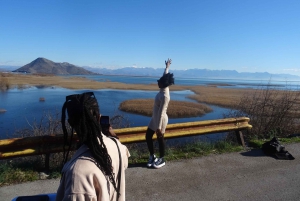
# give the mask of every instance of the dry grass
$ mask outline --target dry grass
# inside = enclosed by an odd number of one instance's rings
[[[190,89],[191,90],[195,93],[194,95],[190,95],[189,98],[193,99],[199,102],[216,105],[229,108],[234,108],[235,106],[245,94],[255,93],[253,92],[256,90],[250,89],[227,89],[214,87],[200,86],[191,86]]]
[[[201,116],[207,113],[212,111],[213,110],[209,107],[203,104],[184,101],[179,101],[171,100],[168,107],[167,113],[170,118],[177,118],[192,117]],[[123,111],[152,117],[152,111],[154,103],[154,99],[135,99],[133,100],[128,100],[121,103],[119,109]]]
[[[28,86],[41,86],[39,85],[48,86],[53,86],[66,88],[71,89],[113,89],[136,90],[156,90],[158,89],[157,85],[152,84],[148,85],[136,84],[127,84],[116,82],[112,82],[108,81],[104,82],[100,82],[92,80],[82,77],[68,77],[70,78],[60,76],[50,75],[34,75],[22,74],[4,73],[0,73],[0,77],[5,78],[6,82],[9,82],[12,87],[18,87],[18,88],[22,87],[24,88]],[[179,86],[174,88],[177,90],[182,90],[186,89]]]
[[[5,75],[4,73],[0,73],[0,89],[1,91],[5,91],[9,89],[10,88],[10,84],[9,79],[8,79],[3,75]]]

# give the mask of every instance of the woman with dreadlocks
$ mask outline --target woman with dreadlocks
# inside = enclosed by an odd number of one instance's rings
[[[174,84],[173,74],[169,73],[168,72],[172,60],[168,59],[165,63],[166,67],[163,76],[158,80],[157,80],[160,90],[155,98],[153,109],[152,117],[148,126],[146,133],[146,140],[149,152],[150,152],[149,160],[147,164],[147,167],[159,168],[165,165],[164,155],[165,153],[165,148],[164,135],[166,127],[168,123],[167,109],[170,100],[169,87],[170,85]],[[158,159],[154,153],[153,136],[155,132],[156,134],[159,146],[160,157]]]
[[[84,201],[125,200],[125,170],[128,165],[129,152],[126,147],[120,143],[118,139],[108,136],[114,133],[111,127],[105,136],[100,124],[100,113],[98,103],[92,91],[86,93],[67,96],[62,109],[62,119],[61,119],[65,140],[65,145],[68,145],[68,149],[64,153],[64,166],[62,170],[62,176],[60,185],[57,192],[56,200],[59,201]],[[71,145],[73,134],[73,128],[78,136],[80,147],[71,159],[66,163]],[[65,110],[67,110],[68,118],[68,122],[71,127],[71,136],[69,136],[65,123]]]

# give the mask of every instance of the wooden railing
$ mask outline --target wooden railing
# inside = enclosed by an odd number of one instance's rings
[[[210,134],[215,133],[220,133],[224,132],[235,131],[239,141],[244,147],[245,144],[242,131],[250,129],[253,127],[249,124],[250,119],[246,117],[241,117],[239,118],[230,118],[183,123],[169,124],[166,129],[165,138],[167,139],[172,138],[176,138]],[[47,136],[40,136],[20,138],[16,138],[0,140],[0,159],[7,159],[17,157],[21,157],[33,155],[37,155],[46,154],[46,168],[48,165],[49,161],[49,154],[54,153],[63,152],[64,140],[62,135],[51,135]],[[140,142],[145,142],[145,135],[147,128],[146,126],[142,127],[138,127],[118,129],[114,129],[120,140],[124,144]],[[76,143],[72,143],[71,151],[76,149]],[[77,136],[78,135],[74,135],[72,140],[75,142],[78,141]],[[154,135],[154,139],[156,139],[156,135]]]

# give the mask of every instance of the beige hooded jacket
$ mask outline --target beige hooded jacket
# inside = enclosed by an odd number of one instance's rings
[[[91,156],[91,153],[86,145],[82,145],[76,152],[70,161],[65,164],[62,171],[62,177],[60,185],[57,192],[56,201],[104,201],[117,200],[117,194],[113,186],[96,165],[94,160]],[[122,145],[117,139],[117,141],[121,154],[122,162],[121,177],[120,194],[119,201],[125,201],[125,170],[128,166],[128,157],[130,157],[130,154],[126,146]],[[117,179],[119,168],[119,155],[117,147],[115,142],[111,139],[102,134],[103,140],[106,146],[108,153],[112,159],[112,163],[113,171],[115,175],[115,179]]]

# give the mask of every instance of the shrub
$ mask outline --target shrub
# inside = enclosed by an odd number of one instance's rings
[[[234,108],[238,108],[236,110],[232,110],[227,114],[223,115],[226,117],[237,117],[246,116],[250,118],[250,123],[253,127],[249,132],[246,137],[251,138],[255,138],[259,139],[268,138],[275,136],[280,137],[285,137],[295,133],[299,128],[299,106],[300,101],[299,98],[300,92],[289,90],[287,86],[284,90],[279,90],[272,86],[267,84],[266,88],[259,88],[250,93],[244,94],[238,103]]]
[[[49,135],[62,134],[61,122],[60,117],[60,112],[56,111],[55,113],[45,112],[43,113],[42,117],[38,120],[34,119],[33,123],[28,121],[27,122],[30,127],[30,129],[24,129],[16,130],[13,136],[20,137],[27,137],[40,136]]]

